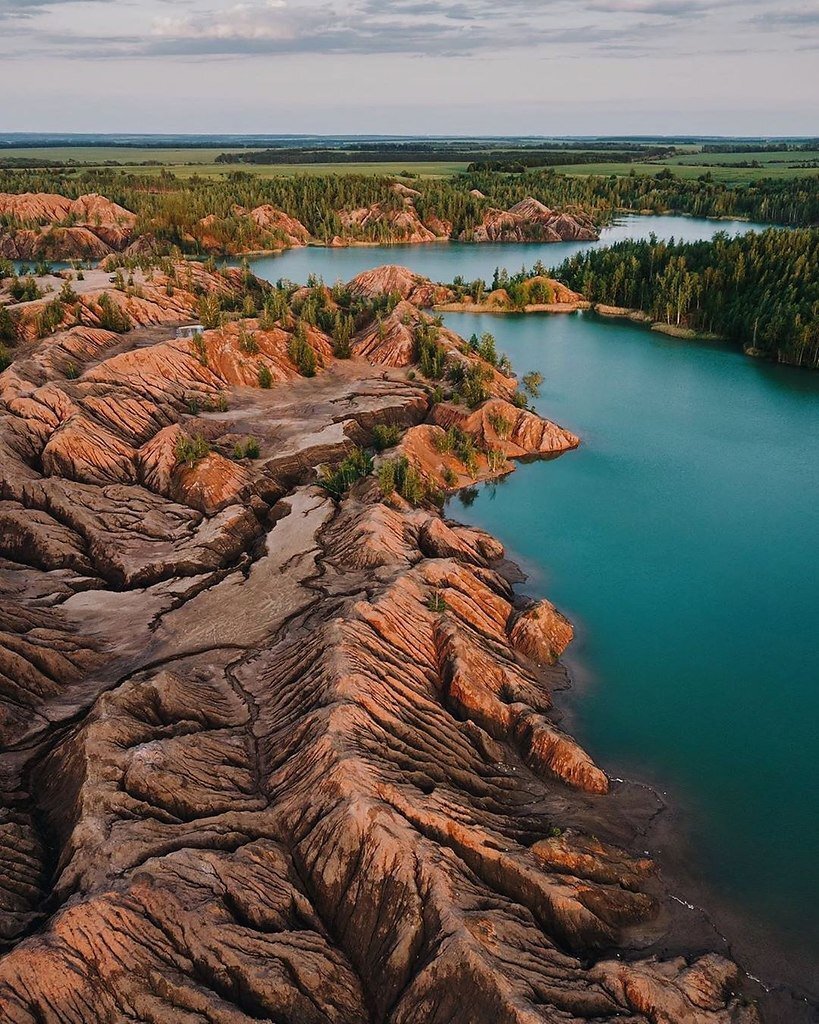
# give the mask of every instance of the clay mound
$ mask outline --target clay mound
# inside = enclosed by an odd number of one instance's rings
[[[417,274],[405,267],[396,265],[385,265],[360,274],[349,282],[348,287],[354,294],[370,297],[386,294],[391,295],[399,295],[405,300],[417,306],[428,307],[447,301],[452,298],[452,292],[444,286],[433,283],[430,279]]]
[[[339,218],[344,228],[354,239],[378,237],[381,232],[389,241],[418,244],[435,241],[439,236],[422,222],[414,206],[410,202],[398,207],[376,203],[369,207],[339,212]]]
[[[22,222],[35,222],[39,224],[49,224],[66,218],[71,208],[71,200],[61,195],[42,193],[24,193],[18,194],[0,193],[0,214],[10,217]]]
[[[528,196],[510,208],[509,212],[514,215],[521,217],[529,221],[551,221],[555,215],[553,211],[537,200],[530,196]]]
[[[0,236],[0,257],[10,259],[72,259],[93,260],[102,258],[111,252],[111,245],[102,237],[89,228],[78,227],[54,227],[44,231],[21,229]]]
[[[311,240],[310,232],[300,221],[288,215],[283,211],[268,204],[253,208],[249,215],[253,222],[263,229],[281,234],[290,246],[304,245]]]
[[[391,191],[405,198],[412,200],[419,197],[423,194],[417,190],[407,186],[399,182],[394,182],[390,187]]]
[[[2,193],[0,197],[0,213],[14,218],[22,224],[34,223],[49,226],[42,232],[25,228],[0,232],[0,257],[23,259],[42,258],[53,259],[100,259],[113,250],[118,251],[127,247],[131,240],[136,220],[136,215],[95,192],[71,200],[59,195],[39,193],[12,194]]]
[[[380,321],[376,320],[354,338],[352,348],[353,354],[364,359],[373,364],[391,367],[403,367],[412,364],[416,357],[415,327],[426,320],[422,313],[409,302],[402,300],[387,317]]]
[[[552,242],[563,240],[596,240],[599,236],[591,221],[583,215],[573,216],[567,213],[557,214],[529,195],[507,211],[491,208],[486,210],[480,223],[471,230],[466,230],[459,236],[461,240],[479,242],[525,242],[529,241]]]
[[[530,455],[547,455],[561,453],[577,447],[580,443],[579,438],[567,430],[524,409],[520,409],[503,399],[491,399],[473,411],[447,403],[440,403],[434,407],[431,418],[434,423],[444,428],[456,426],[461,428],[481,447],[501,450],[509,457],[515,458]]]

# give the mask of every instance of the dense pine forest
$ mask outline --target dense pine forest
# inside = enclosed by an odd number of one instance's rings
[[[454,237],[477,226],[489,205],[506,209],[530,194],[552,208],[586,211],[602,226],[620,211],[669,212],[708,217],[742,217],[777,224],[804,226],[819,223],[819,175],[789,180],[764,179],[732,188],[709,179],[681,180],[665,170],[654,176],[572,177],[549,168],[517,174],[483,171],[434,180],[408,180],[421,195],[414,202],[422,218],[433,216],[452,223]],[[72,197],[95,191],[139,214],[138,233],[149,232],[170,243],[179,244],[198,220],[212,213],[241,230],[241,221],[233,216],[235,204],[248,208],[269,202],[302,222],[316,238],[327,239],[343,231],[337,212],[381,203],[385,207],[402,205],[402,197],[391,190],[395,177],[358,175],[295,175],[264,179],[246,171],[233,172],[225,181],[194,177],[182,180],[166,170],[150,176],[109,169],[62,172],[43,170],[0,170],[0,192],[55,192]],[[368,228],[369,241],[388,241],[389,228],[383,223]]]
[[[555,275],[593,302],[643,310],[658,322],[718,335],[751,351],[789,364],[819,368],[819,230],[771,230],[758,234],[750,232],[734,239],[720,234],[711,242],[678,243],[649,240],[621,242],[609,248],[588,250],[565,261]]]

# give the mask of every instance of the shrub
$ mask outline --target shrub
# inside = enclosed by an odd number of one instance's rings
[[[444,375],[447,355],[445,348],[437,341],[438,329],[432,325],[426,324],[419,324],[415,331],[415,340],[416,360],[423,375],[431,379],[439,379]]]
[[[442,472],[442,480],[445,486],[449,488],[454,487],[457,482],[457,475],[451,467],[445,467]]]
[[[303,326],[300,324],[289,342],[288,353],[291,359],[297,366],[302,376],[309,377],[315,376],[317,366],[316,355],[306,339]]]
[[[126,333],[131,329],[132,325],[128,314],[113,301],[107,292],[103,292],[98,300],[99,312],[99,324],[101,328],[113,331],[117,333]]]
[[[442,613],[447,610],[448,606],[445,599],[438,591],[434,591],[429,597],[427,601],[427,608],[431,611],[437,613]]]
[[[378,477],[382,492],[386,497],[397,491],[406,500],[412,504],[418,504],[424,499],[426,491],[423,481],[419,473],[410,463],[406,455],[401,457],[383,462],[379,468]]]
[[[37,319],[37,331],[38,337],[45,337],[55,331],[61,325],[65,315],[63,305],[58,298],[42,307]]]
[[[9,341],[16,341],[18,336],[16,322],[12,314],[4,304],[0,303],[0,340]]]
[[[44,293],[37,284],[34,278],[29,275],[22,279],[15,277],[12,281],[10,288],[10,293],[16,302],[24,302],[33,301],[42,297]]]
[[[239,346],[241,350],[247,354],[253,355],[259,353],[259,347],[257,342],[251,333],[247,329],[244,324],[239,327]]]
[[[508,439],[511,433],[512,427],[512,423],[497,411],[493,411],[488,414],[487,418],[495,433],[503,440]]]
[[[66,365],[64,372],[65,378],[72,380],[79,378],[79,370],[77,366],[73,361],[69,361]]]
[[[490,449],[487,454],[487,459],[490,471],[493,473],[497,473],[506,465],[506,457],[504,451],[497,449]]]
[[[208,367],[208,356],[207,347],[202,333],[196,333],[191,340],[191,346],[193,351],[201,365],[205,367]]]
[[[272,374],[269,368],[264,364],[260,364],[258,370],[258,382],[260,387],[264,389],[268,389],[272,386],[273,380]]]
[[[6,369],[11,363],[13,359],[13,354],[9,348],[0,342],[0,372]]]
[[[244,458],[251,459],[259,458],[260,452],[260,448],[258,442],[253,438],[249,438],[244,443],[240,441],[234,445],[232,456],[236,460],[240,460]]]
[[[399,442],[401,434],[400,426],[392,424],[388,425],[382,424],[377,424],[373,430],[373,444],[378,451],[382,451],[386,449],[394,446]]]
[[[487,332],[482,335],[480,340],[476,347],[478,353],[481,357],[495,367],[498,362],[498,357],[496,349],[496,342],[494,336]]]
[[[337,358],[349,358],[352,354],[351,340],[354,330],[354,322],[352,318],[349,314],[338,311],[336,317],[332,333],[334,352]]]
[[[540,390],[544,380],[543,375],[537,371],[530,371],[523,376],[522,380],[523,388],[531,397],[536,398],[540,397]]]
[[[317,484],[339,499],[357,480],[372,473],[373,463],[372,457],[363,448],[354,448],[352,452],[342,461],[334,471],[326,471],[319,476]]]
[[[78,301],[79,296],[73,288],[69,280],[65,280],[59,293],[59,297],[60,301],[66,304],[72,304]]]
[[[200,298],[197,304],[197,310],[200,321],[205,328],[212,329],[220,326],[222,309],[219,296],[211,293]]]
[[[517,389],[511,397],[511,402],[516,408],[525,409],[528,405],[528,401],[526,395]]]
[[[195,436],[181,435],[177,441],[175,451],[177,463],[192,468],[210,453],[210,446],[203,436],[200,434]]]

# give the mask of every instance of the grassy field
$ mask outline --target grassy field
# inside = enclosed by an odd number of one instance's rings
[[[424,178],[452,176],[466,171],[466,162],[450,161],[410,162],[404,161],[346,164],[337,163],[285,164],[216,164],[215,159],[225,149],[213,148],[179,148],[173,149],[109,147],[0,148],[0,158],[42,159],[90,168],[101,167],[114,162],[126,169],[155,174],[166,168],[182,178],[198,175],[218,180],[239,169],[264,178],[301,173],[317,175],[328,174],[399,174],[404,170]],[[703,153],[690,146],[685,151],[667,159],[641,163],[607,162],[556,166],[558,172],[576,175],[619,175],[637,174],[655,175],[666,166],[682,179],[693,179],[709,171],[716,180],[730,184],[739,184],[765,176],[783,179],[819,174],[819,169],[792,167],[797,163],[819,159],[819,151],[803,152],[777,152]],[[757,161],[760,167],[733,167],[729,164]]]

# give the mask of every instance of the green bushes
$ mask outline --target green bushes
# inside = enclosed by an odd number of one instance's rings
[[[51,302],[44,305],[38,314],[36,327],[38,337],[43,338],[52,333],[59,328],[63,321],[65,313],[62,303],[58,297]]]
[[[222,306],[219,296],[211,293],[200,298],[197,304],[197,311],[199,320],[205,329],[214,329],[220,326],[222,317]]]
[[[323,472],[318,479],[318,484],[338,499],[358,480],[370,474],[373,468],[372,456],[363,449],[357,447],[341,462],[335,470]]]
[[[258,354],[259,350],[259,345],[253,336],[243,323],[239,329],[239,347],[241,351],[247,354],[252,355]]]
[[[258,382],[260,387],[264,389],[268,389],[272,386],[273,380],[272,374],[269,368],[264,364],[260,363],[258,369]]]
[[[476,474],[478,467],[478,454],[473,440],[461,427],[453,426],[441,434],[436,435],[434,443],[437,450],[443,454],[452,454],[462,463],[471,476]]]
[[[378,451],[382,451],[398,444],[401,435],[401,431],[400,427],[394,424],[377,424],[373,430],[373,444]]]
[[[33,301],[42,297],[44,293],[39,287],[32,276],[27,276],[22,279],[17,277],[13,278],[9,291],[15,302],[24,302]]]
[[[237,461],[243,459],[257,459],[260,455],[260,448],[258,443],[255,438],[248,438],[244,442],[238,441],[234,446],[232,454],[232,458]]]
[[[532,397],[537,399],[540,395],[540,390],[544,380],[543,375],[537,371],[530,371],[523,376],[522,383],[524,390]]]
[[[288,345],[288,354],[297,367],[302,376],[309,377],[315,376],[317,367],[316,354],[307,340],[303,324],[299,323]]]
[[[490,411],[487,416],[488,421],[495,432],[501,440],[507,440],[511,433],[513,424],[498,411]]]
[[[208,356],[207,347],[202,333],[196,333],[191,340],[191,347],[198,360],[203,367],[208,367]]]
[[[192,437],[188,435],[183,435],[178,438],[175,448],[175,452],[177,464],[192,468],[210,453],[210,445],[200,433]]]
[[[0,340],[5,341],[16,341],[18,337],[17,325],[15,319],[5,304],[0,303]]]
[[[378,469],[378,480],[383,496],[388,497],[396,492],[411,504],[416,505],[420,503],[426,495],[426,489],[419,473],[410,463],[406,455],[382,462]]]
[[[432,324],[419,324],[415,330],[415,356],[422,374],[431,379],[440,379],[444,374],[446,366],[447,356],[446,349],[437,341],[438,329]]]
[[[487,367],[480,364],[466,365],[462,363],[456,363],[450,367],[448,375],[453,387],[453,391],[457,402],[462,401],[471,408],[475,408],[489,398],[489,391],[487,385],[492,376],[492,371]]]
[[[116,302],[109,296],[107,292],[103,292],[98,299],[98,311],[99,327],[118,333],[126,333],[131,330],[132,325],[128,314],[118,306]]]
[[[0,342],[0,372],[6,369],[11,363],[13,359],[13,353],[7,346]]]

